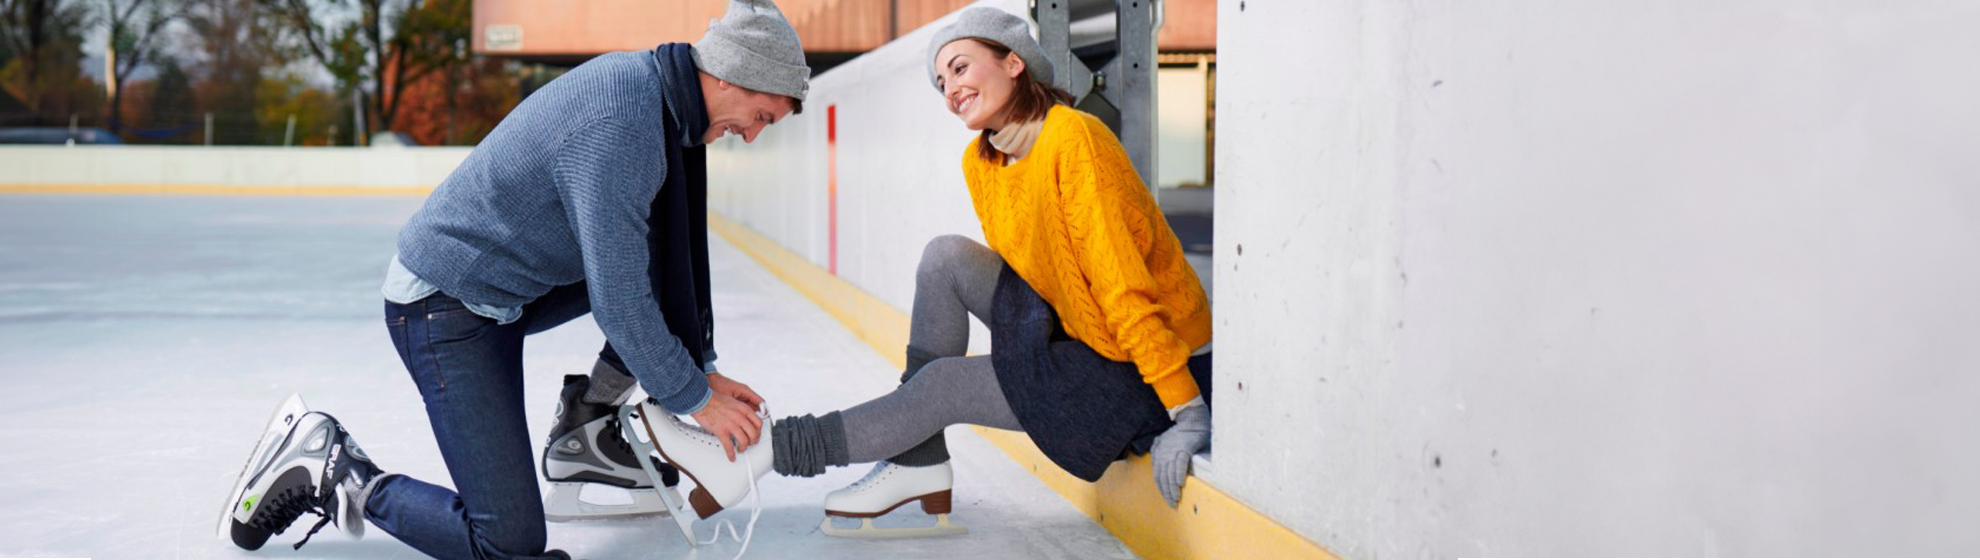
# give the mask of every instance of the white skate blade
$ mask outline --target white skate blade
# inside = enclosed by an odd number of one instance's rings
[[[646,425],[644,415],[639,412],[639,404],[621,406],[618,413],[624,438],[635,450],[635,457],[651,481],[664,481],[652,459],[658,452],[654,444],[645,432],[650,429]],[[668,516],[672,519],[690,548],[698,546],[692,527],[693,521],[699,517],[686,500],[681,497],[677,491],[658,492]]]
[[[229,496],[220,513],[216,533],[219,538],[226,539],[231,538],[230,523],[234,508],[239,504],[249,475],[267,462],[273,459],[274,452],[287,440],[295,424],[309,410],[298,394],[290,394],[274,412],[256,444],[229,490]]]
[[[553,482],[545,502],[545,515],[548,522],[574,522],[623,520],[670,515],[662,493],[672,493],[673,501],[681,501],[675,488],[654,489],[650,488],[634,489],[620,488],[602,484],[581,482]],[[617,491],[629,496],[629,503],[604,503],[583,499],[586,488],[593,490]]]
[[[834,525],[833,520],[838,519],[846,520],[855,518],[837,518],[829,516],[822,520],[819,528],[821,532],[829,536],[845,538],[872,539],[891,539],[924,538],[960,535],[968,533],[967,527],[950,523],[947,514],[937,514],[936,524],[925,527],[878,527],[873,524],[873,518],[858,518],[860,525],[855,528],[841,528]]]

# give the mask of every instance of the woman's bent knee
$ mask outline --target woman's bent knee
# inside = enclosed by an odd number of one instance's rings
[[[964,236],[953,234],[944,234],[931,239],[925,246],[921,259],[924,267],[933,264],[944,264],[969,259],[977,254],[990,250],[979,242]]]
[[[961,270],[966,270],[966,265],[986,254],[993,254],[989,249],[976,241],[964,236],[952,234],[945,234],[931,239],[925,246],[918,268],[919,280],[926,281],[940,279],[952,276]]]

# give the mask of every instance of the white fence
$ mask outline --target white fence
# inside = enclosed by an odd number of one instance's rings
[[[472,150],[465,147],[429,147],[407,148],[124,146],[15,146],[0,146],[0,186],[70,187],[239,188],[430,188],[438,185]]]

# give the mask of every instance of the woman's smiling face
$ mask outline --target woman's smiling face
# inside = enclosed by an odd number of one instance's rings
[[[970,130],[996,129],[1002,127],[1006,108],[1009,104],[1016,85],[1016,78],[1025,71],[1023,61],[1014,53],[1000,58],[987,46],[974,40],[960,39],[943,46],[936,55],[937,77],[949,111],[959,117]]]

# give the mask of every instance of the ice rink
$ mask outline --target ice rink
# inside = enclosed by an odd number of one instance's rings
[[[417,394],[386,337],[378,288],[399,227],[424,199],[412,196],[254,196],[0,195],[0,449],[0,557],[189,558],[277,557],[418,558],[420,554],[379,531],[352,542],[328,527],[300,551],[289,548],[316,519],[308,514],[258,553],[242,552],[214,532],[228,488],[270,411],[289,393],[300,393],[312,407],[338,416],[382,468],[445,485],[448,480]],[[1119,541],[969,430],[955,427],[948,436],[956,461],[956,522],[971,528],[966,536],[906,541],[851,541],[818,534],[822,496],[863,476],[865,465],[837,469],[814,479],[767,477],[761,481],[764,509],[748,554],[757,558],[1132,558]],[[840,409],[887,391],[897,375],[888,363],[798,293],[717,236],[711,236],[717,342],[722,371],[763,393],[775,417]],[[732,541],[690,550],[666,518],[550,525],[549,544],[581,558],[730,558],[739,546]],[[561,375],[588,371],[604,338],[587,317],[528,340],[525,360],[531,429],[540,436],[551,426]],[[745,506],[717,515],[741,525],[749,515]],[[701,521],[696,528],[705,539],[713,523]]]

